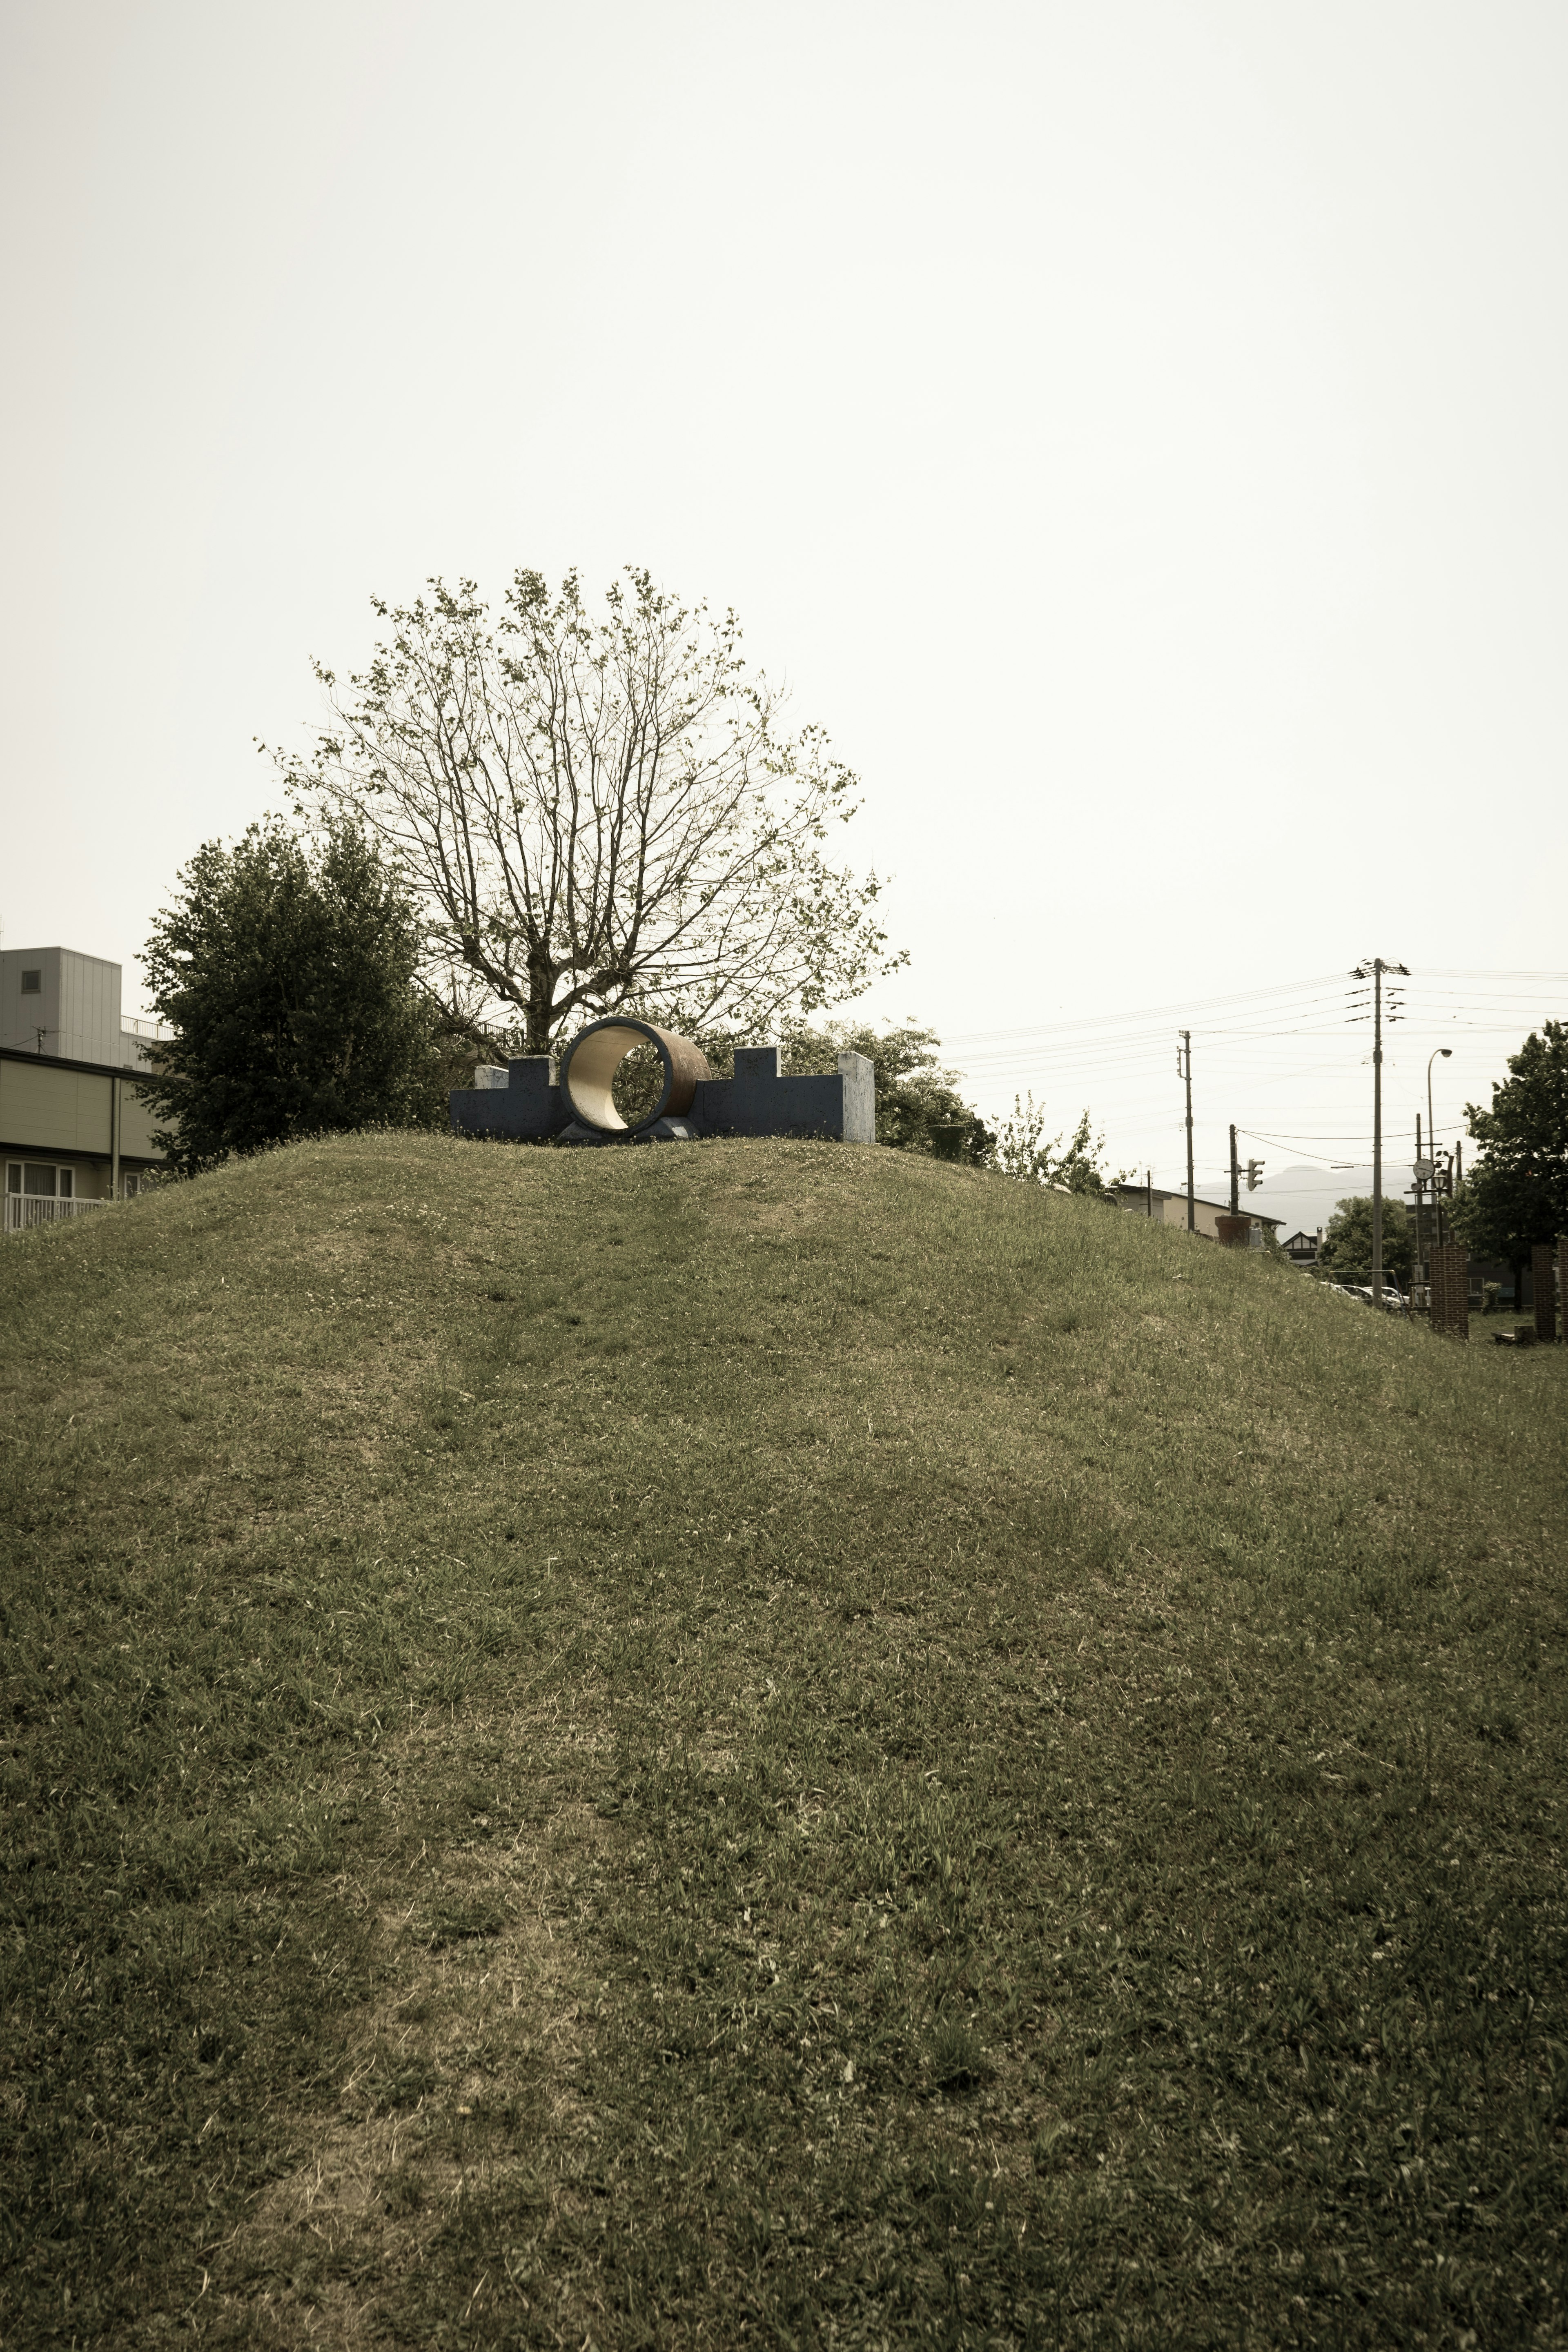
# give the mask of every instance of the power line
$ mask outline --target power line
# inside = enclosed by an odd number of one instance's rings
[[[1078,1017],[1058,1023],[1033,1024],[1016,1029],[963,1033],[946,1041],[949,1045],[975,1045],[990,1040],[1000,1042],[1072,1030],[1164,1022],[1184,1012],[1190,1014],[1331,984],[1337,976],[1330,974],[1295,982],[1288,982],[1204,1000],[1188,1000],[1161,1006],[1128,1009],[1125,1013]]]
[[[1072,1035],[1095,1031],[1135,1030],[1168,1022],[1173,1015],[1190,1015],[1253,1004],[1262,1007],[1268,1000],[1321,991],[1321,1003],[1344,1002],[1349,995],[1366,992],[1347,991],[1338,974],[1326,974],[1214,997],[1025,1026],[952,1034],[943,1042],[943,1052],[966,1047],[1003,1046],[1033,1038]],[[1435,969],[1415,978],[1415,985],[1404,992],[1408,1009],[1399,1016],[1408,1024],[1422,996],[1422,982],[1427,978],[1555,982],[1568,988],[1568,972],[1475,971]],[[1478,1003],[1475,992],[1437,992],[1445,1001]],[[1520,1004],[1521,1013],[1539,1009],[1532,999]],[[1504,1003],[1507,998],[1481,999],[1478,1001]],[[1291,1033],[1258,1031],[1259,1034]]]
[[[1468,970],[1458,968],[1426,967],[1423,976],[1440,979],[1476,979],[1542,981],[1568,984],[1568,971],[1500,970]]]
[[[1379,1040],[1358,1033],[1372,1028],[1375,982],[1336,972],[1249,988],[1184,1003],[1184,1077],[1188,1040],[1209,1057],[1204,1068],[1256,1110],[1287,1091],[1290,1107],[1344,1125],[1286,1134],[1238,1130],[1327,1171],[1377,1144],[1359,1131],[1361,1079]],[[1101,1121],[1131,1147],[1134,1131],[1146,1135],[1140,1157],[1175,1148],[1185,1124],[1158,1085],[1173,1006],[1151,1006],[950,1036],[933,1055],[994,1099],[1038,1086],[1048,1099],[1090,1098]],[[1550,999],[1568,987],[1568,973],[1445,969],[1401,978],[1384,1003],[1383,1075],[1400,1089],[1414,1083],[1414,1066],[1439,1039],[1458,1044],[1461,1056],[1450,1079],[1475,1093],[1503,1039],[1516,1042],[1552,1013]],[[1456,1115],[1437,1130],[1449,1137],[1464,1132],[1464,1118]],[[1353,1083],[1357,1100],[1333,1100]]]

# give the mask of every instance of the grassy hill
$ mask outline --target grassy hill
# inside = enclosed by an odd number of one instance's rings
[[[763,1142],[573,1154],[370,1136],[298,1148],[0,1248],[5,1327],[0,1998],[0,2342],[21,2345],[1091,2346],[1563,2344],[1564,1351],[1463,1349],[1315,1294],[1292,1271],[1068,1200],[893,1153]]]

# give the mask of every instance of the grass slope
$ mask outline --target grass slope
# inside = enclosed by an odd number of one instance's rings
[[[900,1155],[760,1142],[572,1155],[399,1137],[302,1146],[0,1250],[5,1321],[0,2341],[15,2345],[1490,2346],[1563,2344],[1563,1352],[1461,1349],[1316,1294],[1289,1271],[1068,1200]]]

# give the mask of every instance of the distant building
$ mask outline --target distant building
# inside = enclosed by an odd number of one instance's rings
[[[1318,1258],[1321,1237],[1321,1234],[1310,1234],[1300,1231],[1285,1239],[1281,1246],[1293,1264],[1303,1266],[1315,1264]]]
[[[1153,1221],[1186,1228],[1187,1197],[1184,1190],[1169,1191],[1135,1183],[1123,1183],[1112,1188],[1120,1205],[1131,1214],[1153,1217]],[[1217,1219],[1230,1214],[1228,1200],[1216,1202],[1198,1195],[1194,1199],[1194,1231],[1211,1239],[1218,1240]],[[1262,1228],[1266,1237],[1273,1239],[1282,1220],[1267,1216],[1245,1205],[1241,1212]]]
[[[0,951],[0,1161],[4,1168],[4,1231],[52,1221],[134,1195],[148,1174],[163,1164],[152,1143],[152,1119],[135,1076],[158,1033],[155,1024],[126,1020],[121,1013],[121,966],[58,947]]]

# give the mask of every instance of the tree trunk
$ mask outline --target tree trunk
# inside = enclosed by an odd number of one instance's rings
[[[554,973],[543,950],[535,948],[529,956],[529,994],[525,1029],[525,1052],[531,1055],[548,1055],[552,1049]]]

